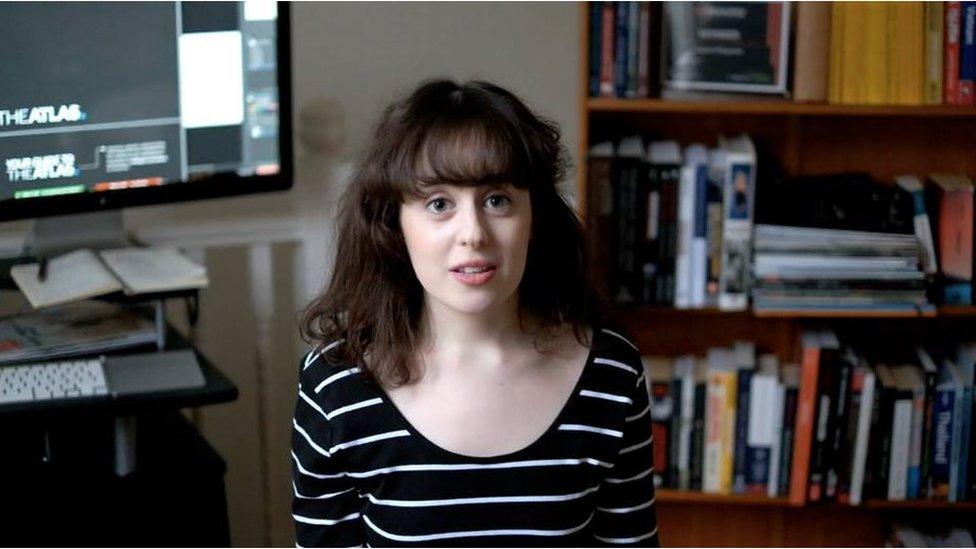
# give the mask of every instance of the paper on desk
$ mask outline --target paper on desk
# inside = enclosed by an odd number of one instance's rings
[[[39,264],[35,263],[12,266],[10,273],[19,288],[34,308],[44,307],[102,295],[122,290],[123,286],[103,264],[91,249],[82,249],[52,258],[48,262],[46,279],[42,282],[38,280]]]
[[[137,294],[206,287],[208,283],[206,268],[197,264],[187,258],[174,247],[150,247],[148,248],[127,248],[101,251],[100,255],[107,266],[123,284],[127,294]]]

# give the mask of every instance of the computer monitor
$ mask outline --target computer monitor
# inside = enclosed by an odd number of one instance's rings
[[[239,2],[0,2],[3,45],[0,49],[0,221],[112,210],[127,207],[287,189],[292,185],[290,38],[288,3],[263,0]]]

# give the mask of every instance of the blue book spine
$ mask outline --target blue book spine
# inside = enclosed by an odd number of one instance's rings
[[[956,494],[957,501],[965,501],[967,498],[967,489],[969,482],[967,469],[969,464],[970,438],[972,435],[972,415],[973,381],[971,376],[964,380],[964,384],[962,393],[963,397],[960,407],[961,411],[960,420],[960,434],[957,493]],[[962,371],[967,371],[964,367]]]
[[[594,97],[599,96],[600,75],[602,18],[603,8],[602,2],[593,2],[589,3],[590,11],[589,42],[589,96]]]
[[[695,206],[693,228],[693,236],[701,238],[705,238],[707,234],[707,209],[708,191],[709,183],[707,173],[707,164],[700,164],[696,172],[695,202]]]
[[[970,282],[962,282],[960,283],[954,283],[946,284],[943,289],[944,295],[944,301],[946,305],[972,305],[972,286]]]
[[[974,80],[976,77],[976,2],[972,1],[963,1],[961,5],[960,53],[960,80]]]
[[[931,450],[931,481],[934,493],[946,492],[950,479],[950,462],[952,447],[953,415],[955,392],[950,388],[937,388],[933,411],[933,423],[934,433]]]
[[[751,382],[753,370],[743,368],[737,370],[737,386],[734,451],[733,464],[734,468],[732,493],[746,493],[747,453],[748,421]]]
[[[626,2],[628,9],[628,28],[627,69],[627,80],[626,84],[625,97],[634,99],[637,95],[639,34],[639,7],[637,2]]]
[[[963,403],[961,402],[963,394],[962,388],[960,386],[955,392],[952,416],[953,420],[951,435],[951,446],[949,458],[949,493],[948,498],[950,502],[956,502],[959,491],[959,480],[961,448],[960,448],[963,424],[962,417]]]
[[[625,97],[627,82],[627,72],[628,62],[627,58],[628,42],[628,2],[616,2],[615,7],[614,70],[614,80],[615,96],[620,98]]]

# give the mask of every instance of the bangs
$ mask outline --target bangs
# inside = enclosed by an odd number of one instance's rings
[[[508,127],[507,121],[482,113],[468,116],[442,116],[428,124],[425,130],[416,134],[416,147],[407,147],[415,151],[411,163],[406,167],[404,177],[398,179],[407,186],[403,191],[414,198],[426,196],[426,188],[433,185],[479,186],[487,184],[508,183],[520,188],[526,188],[528,180],[525,168],[528,164],[525,152],[519,147],[520,141],[513,129]]]

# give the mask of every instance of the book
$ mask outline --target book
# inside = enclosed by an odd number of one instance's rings
[[[10,274],[20,290],[34,308],[38,308],[52,306],[112,293],[123,290],[123,284],[105,266],[94,251],[89,249],[82,249],[52,258],[48,262],[46,277],[44,281],[39,280],[40,263],[21,264],[11,267]]]
[[[654,444],[654,479],[655,487],[662,487],[669,476],[671,467],[669,456],[670,423],[674,410],[673,398],[671,394],[670,381],[673,376],[673,368],[671,360],[665,357],[644,357],[648,378],[650,394],[650,411]]]
[[[802,505],[807,500],[813,443],[815,435],[815,424],[817,419],[818,385],[822,349],[836,349],[839,345],[835,333],[824,331],[806,331],[801,338],[801,357],[799,387],[797,402],[789,499],[792,504]]]
[[[925,273],[932,276],[938,272],[938,266],[931,224],[926,206],[924,185],[918,177],[909,175],[896,176],[896,184],[911,195],[914,207],[913,227],[921,253],[921,262]]]
[[[799,388],[799,368],[797,364],[785,364],[781,371],[784,389],[784,398],[782,428],[780,439],[780,456],[779,475],[777,482],[776,496],[786,496],[790,494],[794,442],[795,438],[797,403]]]
[[[695,370],[696,360],[693,355],[685,355],[675,359],[674,370],[675,379],[679,381],[680,391],[679,405],[676,410],[676,415],[679,419],[678,426],[678,437],[676,466],[678,473],[677,489],[689,490],[691,486],[691,464],[693,431],[695,418],[695,391],[696,387]]]
[[[9,364],[39,360],[46,360],[99,353],[154,343],[156,336],[154,324],[137,313],[110,303],[89,300],[54,306],[24,314],[6,316],[0,319],[0,364]]]
[[[924,7],[925,34],[924,59],[925,72],[924,79],[924,104],[939,105],[943,103],[943,53],[945,6],[944,2],[925,2]]]
[[[782,413],[780,401],[780,385],[778,381],[778,361],[775,355],[765,354],[760,357],[758,371],[753,373],[749,382],[748,403],[737,402],[737,409],[748,407],[746,437],[745,445],[744,482],[746,492],[758,494],[768,494],[772,476],[776,474],[778,455],[777,443],[779,428],[776,424],[782,420]]]
[[[616,226],[614,246],[615,265],[612,295],[615,303],[623,305],[636,304],[640,297],[641,276],[638,272],[638,238],[640,234],[640,224],[645,215],[641,215],[642,202],[638,198],[644,146],[641,137],[636,135],[620,139],[613,164],[613,207]]]
[[[971,0],[961,2],[960,24],[959,57],[959,105],[970,106],[974,105],[974,80],[976,80],[976,3]]]
[[[747,309],[750,283],[749,267],[751,260],[753,217],[753,205],[755,197],[756,173],[756,154],[754,145],[747,135],[743,134],[733,138],[719,137],[719,147],[724,150],[725,164],[722,240],[722,268],[719,286],[719,308],[723,310],[739,311]]]
[[[11,275],[19,288],[34,308],[46,307],[122,291],[127,295],[131,295],[206,287],[208,282],[205,268],[189,260],[174,248],[123,248],[96,252],[90,249],[77,250],[51,259],[48,263],[46,280],[38,280],[39,264],[35,263],[16,265],[11,268]]]
[[[690,474],[689,485],[691,490],[703,490],[704,484],[705,450],[705,434],[706,428],[705,424],[707,411],[707,359],[696,359],[695,368],[695,375],[694,406],[689,463]]]
[[[973,276],[973,247],[974,191],[972,182],[968,177],[961,175],[934,174],[930,176],[932,183],[930,188],[938,203],[938,255],[942,275],[951,281],[971,283]]]
[[[831,4],[824,2],[798,2],[796,6],[796,31],[793,67],[793,100],[800,102],[819,102],[827,100],[828,76],[830,41]]]
[[[703,481],[702,491],[727,494],[732,493],[734,440],[735,436],[736,384],[736,374],[733,365],[732,350],[727,348],[711,348],[708,352],[707,388],[706,399],[704,450]]]
[[[852,505],[860,505],[862,498],[867,463],[869,436],[873,411],[877,403],[875,388],[875,374],[872,368],[865,362],[861,362],[857,368],[857,373],[852,383],[857,395],[857,416],[856,431],[853,438],[854,444],[850,471],[849,497],[840,497],[841,504],[848,502]]]
[[[945,5],[944,50],[943,95],[945,104],[952,105],[959,105],[961,100],[960,87],[960,54],[961,2],[954,0],[949,0]]]
[[[679,180],[682,161],[682,152],[679,144],[673,140],[652,141],[647,147],[646,160],[648,164],[648,174],[653,189],[657,189],[657,209],[656,216],[649,216],[649,223],[652,218],[656,218],[656,229],[647,224],[648,235],[656,234],[656,249],[648,248],[646,252],[644,277],[646,281],[653,279],[652,288],[645,288],[646,303],[665,305],[673,305],[675,292],[675,267],[677,252],[677,231]],[[653,262],[653,269],[646,267]],[[648,201],[649,208],[653,199]]]
[[[747,486],[747,472],[752,462],[747,452],[750,420],[750,396],[756,359],[754,343],[742,341],[736,341],[733,347],[733,366],[735,370],[736,392],[735,402],[736,402],[734,423],[735,427],[733,454],[733,480],[732,489],[733,493],[745,493]],[[763,456],[768,462],[768,455]],[[757,459],[759,455],[752,458]]]

